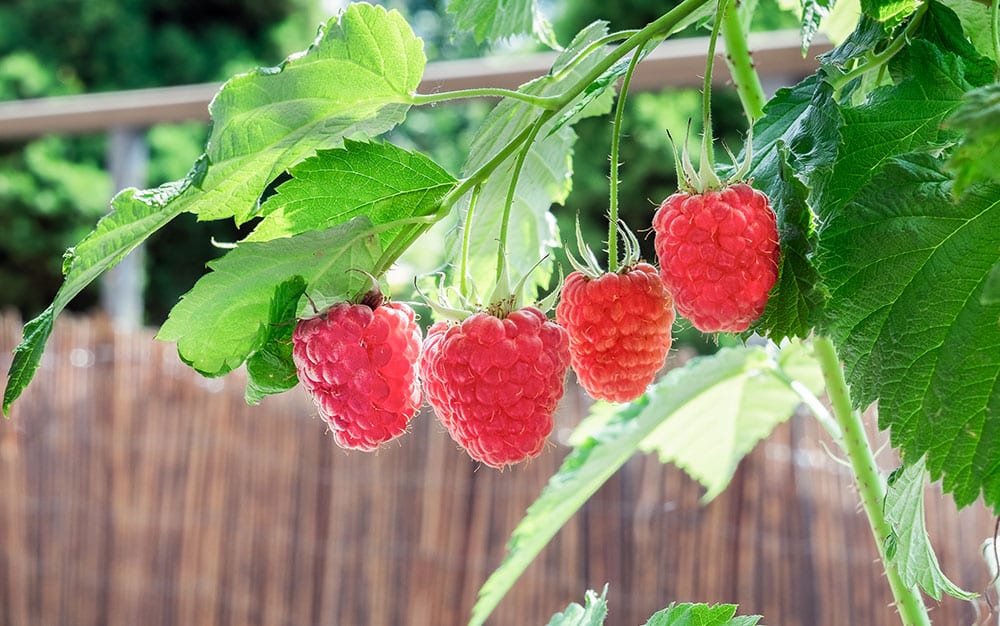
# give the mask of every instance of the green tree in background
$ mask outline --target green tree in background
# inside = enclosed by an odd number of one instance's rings
[[[10,0],[0,5],[0,100],[5,100],[216,81],[258,65],[273,65],[308,38],[321,20],[315,0]],[[101,135],[82,137],[44,137],[30,142],[0,142],[0,308],[16,307],[26,316],[39,312],[61,284],[59,257],[64,250],[92,228],[97,217],[107,211],[113,184],[104,170],[105,142]],[[207,260],[218,254],[211,246],[211,236],[225,241],[236,236],[232,228],[220,223],[196,224],[193,219],[175,222],[148,245],[151,261],[168,270],[153,275],[146,294],[150,322],[161,321],[172,302],[193,284]],[[154,185],[183,175],[204,142],[205,130],[203,123],[155,128],[149,134],[150,152],[149,183]],[[85,308],[95,303],[95,291],[74,301],[74,307]]]

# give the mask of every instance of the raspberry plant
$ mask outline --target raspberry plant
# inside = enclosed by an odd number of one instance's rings
[[[802,403],[827,427],[849,461],[902,624],[930,624],[921,594],[968,596],[941,573],[923,529],[922,484],[937,480],[960,508],[979,500],[1000,513],[1000,181],[995,155],[1000,142],[1000,11],[996,0],[863,0],[856,26],[804,81],[765,98],[748,52],[744,31],[753,3],[684,0],[639,31],[609,32],[605,23],[592,23],[563,47],[549,72],[513,91],[489,88],[426,95],[417,91],[426,64],[421,42],[398,12],[355,3],[325,24],[310,47],[275,67],[238,75],[226,83],[211,104],[212,128],[204,153],[184,179],[146,190],[125,189],[112,200],[112,211],[64,257],[64,284],[47,310],[26,325],[12,365],[2,403],[5,415],[34,375],[55,319],[74,295],[181,212],[254,225],[252,232],[218,260],[174,308],[158,337],[176,343],[180,358],[205,376],[221,376],[246,363],[250,403],[297,384],[290,340],[295,321],[345,301],[387,270],[435,224],[454,224],[446,288],[482,310],[475,293],[499,292],[501,302],[529,301],[552,282],[553,268],[545,254],[561,240],[549,211],[567,199],[577,119],[614,112],[607,268],[618,271],[618,156],[623,101],[632,71],[653,46],[693,22],[707,26],[726,43],[727,59],[753,134],[734,162],[746,162],[745,179],[769,199],[780,241],[777,277],[761,313],[740,336],[758,333],[772,342],[724,349],[665,374],[629,404],[596,404],[566,461],[514,532],[507,557],[482,588],[471,622],[481,625],[532,558],[601,484],[639,450],[677,464],[706,487],[706,501],[724,490],[741,458]],[[478,131],[461,172],[448,172],[427,157],[378,138],[406,120],[409,108],[471,97],[499,100]],[[535,0],[452,0],[458,25],[491,42],[529,33],[552,47],[557,43]],[[905,464],[890,480],[881,474],[863,431],[860,410],[878,401],[879,427],[888,431]],[[729,606],[674,605],[650,619],[651,623],[753,624]],[[603,597],[590,593],[585,608],[574,604],[551,624],[600,624],[606,609]],[[834,3],[802,0],[803,50]],[[705,131],[699,176],[710,182],[736,172],[715,170],[705,88]],[[443,397],[454,392],[447,377],[432,382],[427,395]],[[521,279],[512,293],[503,289],[507,271]],[[706,55],[706,88],[714,57]]]

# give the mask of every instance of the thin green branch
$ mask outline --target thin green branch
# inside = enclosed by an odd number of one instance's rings
[[[551,76],[558,81],[570,72],[585,58],[595,51],[617,41],[623,40],[633,36],[640,31],[632,30],[618,31],[602,37],[588,45],[556,72]]]
[[[473,218],[476,204],[482,187],[478,185],[473,190],[470,199],[469,207],[466,213],[465,220],[463,227],[463,236],[460,263],[459,269],[460,275],[460,294],[464,297],[468,297],[468,268],[469,248],[471,239]]]
[[[924,1],[917,8],[904,29],[885,49],[878,53],[870,55],[865,62],[838,76],[831,76],[827,80],[837,92],[852,81],[867,73],[881,69],[886,64],[904,47],[913,36],[921,23],[923,16],[928,9],[930,3]]]
[[[650,23],[630,37],[606,56],[566,92],[560,98],[560,104],[564,107],[574,100],[582,91],[633,50],[642,46],[655,39],[661,39],[671,34],[678,25],[702,7],[715,0],[683,0],[680,4],[656,20]]]
[[[731,3],[726,0],[719,0],[718,6],[709,41],[702,94],[702,109],[703,134],[701,156],[699,165],[701,181],[711,180],[717,183],[714,173],[714,157],[713,134],[711,114],[711,103],[712,75],[714,67],[716,45],[723,17]]]
[[[750,126],[763,115],[763,108],[767,100],[758,74],[754,65],[738,10],[738,0],[728,4],[722,18],[722,34],[726,47],[726,61],[729,68],[739,97]]]
[[[854,409],[842,367],[833,342],[828,337],[820,336],[813,340],[814,349],[823,373],[835,418],[843,435],[841,443],[850,463],[864,510],[869,522],[881,561],[901,619],[904,626],[930,626],[930,621],[920,593],[916,586],[905,587],[895,563],[886,557],[885,539],[891,535],[891,528],[884,514],[883,507],[885,488],[882,477],[877,468],[873,452],[865,432],[860,413]]]
[[[620,165],[619,158],[620,139],[622,132],[623,115],[629,87],[632,76],[641,56],[641,51],[637,50],[633,55],[622,81],[620,92],[616,105],[613,119],[611,149],[610,159],[611,163],[610,180],[609,205],[608,248],[608,268],[610,272],[618,271],[617,232],[619,216],[618,205],[619,170]]]
[[[505,263],[506,245],[509,228],[510,216],[516,190],[523,165],[527,155],[530,151],[531,145],[541,128],[552,116],[554,112],[548,111],[541,115],[530,128],[530,132],[521,151],[519,152],[513,167],[511,180],[505,201],[501,220],[497,255],[496,278],[500,280]]]
[[[992,40],[994,57],[1000,64],[1000,0],[994,0],[991,4],[991,26]],[[997,72],[997,76],[1000,77],[1000,66],[998,66]]]
[[[446,212],[460,199],[471,190],[485,181],[487,177],[495,171],[497,167],[518,150],[527,137],[532,134],[532,126],[523,129],[518,135],[513,138],[489,160],[460,182],[457,186],[442,199],[442,211]]]
[[[623,43],[609,53],[588,72],[555,99],[556,104],[544,111],[543,116],[550,117],[573,102],[585,89],[630,52],[657,38],[667,37],[683,20],[713,0],[683,0],[679,5],[642,29],[629,36]],[[449,193],[442,200],[439,217],[450,211],[451,207],[471,190],[485,181],[502,163],[519,150],[524,143],[534,137],[537,132],[533,126],[528,126],[513,138],[490,159],[465,178]],[[584,56],[578,55],[561,71],[567,71],[581,60]],[[602,41],[587,48],[592,52],[603,46],[606,42]],[[605,38],[620,37],[624,33],[618,33]]]
[[[462,99],[490,97],[507,98],[524,102],[530,105],[545,109],[553,109],[559,107],[559,98],[554,96],[539,96],[518,91],[499,88],[472,88],[461,90],[428,94],[412,94],[409,99],[410,103],[417,106]]]
[[[403,229],[390,243],[383,251],[375,265],[372,273],[376,276],[380,276],[388,270],[413,242],[443,217],[443,213],[437,212],[430,215],[406,218],[375,225],[370,231],[366,231],[366,235],[375,234],[402,227]]]

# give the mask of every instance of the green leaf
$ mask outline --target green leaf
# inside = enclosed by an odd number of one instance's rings
[[[1000,185],[972,186],[955,202],[950,181],[932,156],[914,153],[890,161],[844,209],[829,217],[821,227],[818,266],[831,294],[824,325],[838,346],[858,407],[879,399],[881,428],[890,428],[892,443],[912,459],[927,455],[927,467],[935,480],[944,475],[943,488],[953,494],[959,506],[970,504],[982,493],[987,504],[1000,509],[1000,386],[1000,324],[1000,304],[982,302],[987,278],[1000,253]]]
[[[752,348],[731,353],[720,358],[734,360],[725,377],[716,379],[711,387],[703,387],[700,394],[691,398],[682,406],[675,406],[656,429],[639,444],[643,452],[656,452],[662,462],[673,462],[707,488],[701,502],[707,503],[725,490],[742,458],[748,453],[779,424],[791,416],[801,401],[799,396],[789,385],[786,377],[775,375],[779,365],[765,349]]]
[[[962,103],[945,122],[945,127],[964,133],[960,144],[948,163],[949,169],[955,173],[955,193],[960,195],[969,185],[981,182],[1000,182],[1000,170],[995,164],[997,156],[1000,152],[1000,83],[995,83],[966,93]]]
[[[1000,61],[995,57],[996,53],[993,46],[990,10],[989,6],[985,3],[966,0],[940,0],[941,3],[951,9],[956,14],[960,21],[964,32],[969,38],[979,54],[990,58],[995,62]]]
[[[3,409],[4,415],[30,382],[39,364],[45,345],[52,331],[55,319],[74,297],[101,274],[119,262],[134,248],[178,214],[170,205],[174,199],[184,196],[190,186],[190,179],[164,185],[157,189],[142,191],[128,189],[121,192],[112,200],[112,212],[100,220],[94,230],[73,248],[67,250],[63,263],[64,281],[50,306],[40,315],[26,324],[21,342],[15,351],[4,394]]]
[[[538,0],[451,0],[448,5],[448,11],[456,16],[456,27],[461,30],[472,31],[477,43],[485,41],[497,42],[521,35],[532,35],[541,42],[554,49],[559,49],[552,27],[540,10]]]
[[[832,50],[819,56],[823,70],[831,75],[836,75],[839,71],[847,68],[852,62],[870,54],[872,50],[877,49],[888,36],[884,25],[876,20],[866,15],[862,14],[857,21],[857,25],[844,41]]]
[[[654,614],[647,622],[645,626],[755,626],[761,618],[760,616],[748,616],[734,617],[737,609],[736,605],[721,604],[713,605],[685,603],[679,604],[672,603],[669,607]]]
[[[112,212],[101,220],[94,231],[68,252],[64,264],[65,279],[50,308],[36,319],[17,350],[4,397],[4,412],[32,379],[55,318],[79,292],[157,230],[185,210],[197,213],[202,220],[234,216],[240,222],[254,214],[259,195],[276,176],[318,148],[336,148],[345,136],[382,133],[402,120],[424,71],[425,59],[421,43],[398,12],[360,3],[350,5],[342,15],[332,20],[306,52],[290,56],[279,68],[262,69],[237,76],[226,83],[211,104],[212,126],[206,153],[195,164],[187,178],[144,191],[126,189],[112,199]]]
[[[893,25],[900,23],[903,19],[911,14],[916,8],[918,4],[917,0],[861,0],[861,6],[863,13],[881,22],[888,22]]]
[[[821,21],[829,15],[833,8],[834,4],[834,0],[801,0],[802,11],[801,18],[801,25],[802,53],[804,57],[807,53],[812,41],[819,29]]]
[[[994,61],[981,53],[969,40],[963,28],[962,22],[953,10],[945,4],[936,0],[929,0],[927,11],[922,20],[917,35],[931,42],[943,52],[961,58],[964,64],[964,79],[977,88],[994,81],[996,66]],[[917,74],[923,69],[919,57],[915,66],[907,62],[908,56],[905,50],[893,60],[893,70]]]
[[[750,175],[758,188],[767,195],[777,216],[782,252],[778,283],[757,326],[777,341],[790,336],[806,337],[811,327],[812,312],[822,304],[823,296],[811,258],[815,243],[815,234],[810,206],[821,193],[832,172],[837,153],[839,137],[837,130],[841,118],[830,87],[814,75],[791,89],[781,89],[764,108],[764,115],[755,125],[753,131],[753,159]]]
[[[966,90],[972,86],[964,79],[965,63],[961,58],[943,52],[934,45],[922,40],[911,42],[908,63],[920,69],[897,85],[881,87],[871,93],[866,102],[856,107],[843,107],[842,142],[834,171],[820,202],[814,205],[822,221],[835,214],[873,178],[884,164],[896,155],[953,140],[955,132],[941,130],[941,123],[959,104]]]
[[[12,404],[20,395],[31,380],[40,363],[45,344],[53,329],[55,312],[51,304],[45,311],[27,323],[23,329],[23,337],[21,342],[15,349],[3,397],[2,414],[6,417]]]
[[[559,245],[558,228],[550,210],[553,203],[563,203],[571,190],[572,150],[577,136],[570,126],[565,126],[550,134],[556,122],[550,120],[538,134],[539,139],[530,148],[520,175],[511,210],[507,243],[508,272],[516,279],[531,271],[550,249]],[[484,184],[474,211],[469,274],[481,293],[489,293],[496,277],[496,253],[504,208],[513,174],[514,159],[510,158]],[[517,100],[502,99],[478,129],[462,172],[468,175],[497,155],[509,142],[534,124],[539,116],[538,108]],[[606,24],[597,22],[583,30],[556,60],[550,73],[521,86],[521,91],[542,96],[558,94],[569,84],[574,83],[602,59],[600,54],[592,54],[571,69],[567,64],[588,46],[606,34]],[[548,286],[552,264],[549,260],[533,271],[522,292],[524,301],[534,300],[538,286]],[[610,110],[611,98],[599,98],[579,114],[596,115]],[[461,220],[466,218],[468,204],[468,198],[456,204]]]
[[[884,507],[886,517],[894,532],[896,548],[893,558],[903,583],[907,588],[917,584],[926,593],[940,602],[943,592],[960,599],[971,600],[977,596],[958,587],[944,575],[931,545],[925,526],[924,489],[926,472],[923,458],[905,467],[902,472],[888,488]]]
[[[566,610],[553,616],[546,626],[603,626],[608,612],[606,599],[607,589],[607,584],[599,597],[594,590],[588,590],[585,595],[585,607],[573,602],[567,606]]]
[[[433,215],[439,208],[442,197],[456,185],[458,181],[426,156],[386,143],[369,143],[346,140],[344,148],[319,152],[290,169],[291,179],[278,187],[276,193],[268,198],[261,207],[262,220],[245,241],[262,241],[297,234],[311,230],[324,230],[363,213],[377,226],[415,217]],[[397,227],[379,233],[383,246],[387,246],[401,228]]]
[[[226,255],[210,263],[211,272],[202,277],[172,310],[157,336],[161,340],[177,342],[180,358],[206,376],[220,376],[237,367],[269,340],[272,300],[279,285],[300,275],[308,286],[308,292],[319,309],[352,296],[370,280],[362,274],[351,270],[371,271],[381,251],[378,238],[366,216],[360,216],[325,231],[312,231],[291,237],[264,242],[241,243]],[[299,302],[299,315],[313,314],[307,302]]]
[[[721,390],[733,391],[733,382],[752,380],[770,389],[775,387],[777,363],[763,348],[724,348],[714,355],[692,360],[683,367],[671,371],[648,389],[645,395],[628,405],[594,405],[605,417],[599,425],[590,424],[591,435],[570,453],[514,531],[507,547],[508,553],[504,561],[483,585],[473,612],[471,626],[482,625],[523,571],[565,523],[639,448],[654,432],[677,419],[684,419],[692,406],[703,406],[705,398],[718,398]],[[764,429],[764,421],[775,423],[787,417],[790,391],[779,390],[770,411],[781,419],[766,419],[767,410],[754,403],[746,403],[756,417],[741,421],[746,436],[758,436]],[[735,450],[745,447],[742,443],[732,443],[721,450],[711,449],[706,463],[718,462],[729,463]],[[807,368],[804,361],[807,357],[793,349],[788,361],[801,371]],[[718,438],[730,436],[699,425],[700,430]]]
[[[277,285],[271,300],[268,322],[261,340],[262,347],[252,354],[247,361],[247,369],[248,379],[245,396],[247,403],[253,405],[258,404],[267,395],[281,393],[294,387],[298,382],[296,369],[292,357],[292,341],[299,301],[306,290],[307,285],[301,276],[295,276]]]
[[[986,280],[980,302],[985,305],[992,305],[1000,303],[1000,260],[992,267]]]
[[[270,180],[317,149],[339,147],[345,137],[380,135],[402,121],[424,72],[425,60],[422,43],[397,11],[357,2],[327,24],[308,51],[290,56],[280,67],[261,69],[234,77],[226,83],[211,104],[212,128],[207,147],[208,168],[199,186],[202,192],[190,208],[202,219],[217,219],[233,216],[240,223],[255,213],[257,199]]]

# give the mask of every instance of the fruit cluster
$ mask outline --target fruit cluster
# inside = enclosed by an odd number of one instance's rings
[[[660,269],[628,257],[625,266],[617,272],[599,272],[593,264],[568,275],[552,322],[541,309],[530,306],[502,312],[474,312],[458,322],[439,322],[431,326],[423,342],[412,308],[405,304],[382,301],[381,293],[369,294],[361,304],[341,303],[315,318],[300,320],[293,334],[293,357],[299,378],[341,447],[370,451],[403,433],[422,403],[422,392],[454,440],[475,460],[499,468],[538,455],[553,428],[553,414],[563,394],[565,376],[571,364],[582,386],[593,398],[626,403],[641,395],[662,367],[671,344],[674,307],[703,332],[742,332],[761,315],[778,274],[778,236],[775,218],[765,195],[742,183],[700,193],[678,192],[665,200],[652,219]]]

